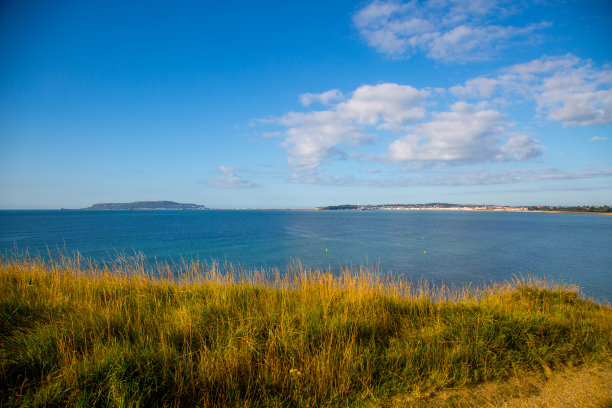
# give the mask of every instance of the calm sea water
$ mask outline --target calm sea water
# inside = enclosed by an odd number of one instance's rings
[[[77,251],[86,258],[98,261],[113,259],[118,251],[130,254],[140,251],[150,260],[198,259],[205,262],[216,260],[251,267],[279,267],[282,271],[294,259],[299,259],[305,266],[338,269],[343,266],[364,264],[377,265],[384,271],[415,280],[424,278],[438,284],[478,284],[510,280],[516,275],[531,275],[576,284],[581,287],[584,295],[601,300],[612,300],[612,217],[600,215],[520,213],[412,211],[221,211],[0,211],[0,252],[6,256],[16,249],[34,254],[47,254],[47,247],[56,252],[58,248],[71,252]]]

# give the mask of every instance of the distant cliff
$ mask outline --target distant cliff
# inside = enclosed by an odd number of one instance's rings
[[[202,205],[179,203],[168,201],[135,201],[137,202],[125,203],[105,203],[95,204],[90,207],[84,208],[84,210],[203,210],[208,208]]]

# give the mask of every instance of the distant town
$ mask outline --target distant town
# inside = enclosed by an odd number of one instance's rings
[[[343,205],[317,207],[316,210],[355,210],[359,211],[366,210],[425,210],[429,211],[433,210],[444,211],[490,211],[513,212],[561,212],[584,213],[612,213],[612,207],[607,206],[512,206],[490,205],[466,204],[429,203],[427,204],[394,204],[372,205],[353,205],[349,204]]]

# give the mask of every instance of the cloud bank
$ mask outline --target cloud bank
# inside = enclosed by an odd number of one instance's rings
[[[524,102],[534,103],[533,117],[559,123],[568,128],[612,124],[612,70],[610,66],[597,67],[593,62],[568,54],[563,56],[543,57],[497,70],[492,75],[476,77],[446,89],[416,88],[406,84],[388,83],[362,85],[347,94],[335,89],[320,93],[306,93],[299,96],[305,111],[287,113],[282,116],[260,121],[281,127],[274,132],[288,153],[287,162],[292,169],[291,180],[297,182],[337,185],[351,185],[362,183],[351,177],[335,177],[324,174],[325,165],[337,160],[367,162],[378,165],[398,165],[406,172],[427,168],[431,170],[489,163],[525,162],[537,159],[545,150],[538,140],[516,128],[516,124],[505,110],[510,106]],[[482,179],[471,173],[468,178],[485,185],[491,180],[499,183],[554,179],[560,172],[546,172],[526,178],[518,170],[514,173],[487,174]],[[375,185],[397,185],[397,180],[389,183],[364,180]],[[591,137],[591,142],[605,142],[605,137]],[[462,173],[454,172],[448,178],[455,181]],[[584,177],[593,177],[601,174],[585,173]],[[315,103],[320,109],[311,109]],[[435,186],[437,180],[428,180]]]
[[[289,151],[288,163],[293,169],[292,178],[297,181],[320,182],[321,178],[316,173],[321,165],[334,159],[358,158],[365,161],[400,163],[411,165],[455,165],[471,163],[518,161],[531,160],[541,154],[543,148],[527,135],[510,133],[503,114],[499,111],[460,101],[450,106],[450,111],[435,113],[428,121],[426,107],[431,91],[393,83],[384,83],[377,85],[364,85],[356,89],[342,100],[335,103],[328,102],[328,109],[305,112],[290,112],[279,118],[268,120],[285,127],[283,146]],[[373,143],[380,139],[380,131],[392,137],[386,153],[365,155],[354,151],[348,154],[346,149]]]
[[[464,169],[449,171],[433,171],[426,174],[416,174],[411,177],[407,176],[394,178],[386,178],[368,179],[353,177],[335,177],[319,174],[315,181],[319,184],[335,186],[353,186],[383,188],[412,187],[451,187],[508,184],[587,179],[612,176],[612,168],[573,172],[554,167],[543,167],[538,168],[501,170],[491,170],[482,168],[474,169]]]

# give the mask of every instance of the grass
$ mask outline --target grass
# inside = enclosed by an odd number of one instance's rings
[[[585,364],[611,364],[612,308],[579,298],[577,291],[529,279],[484,288],[434,289],[423,283],[415,285],[390,278],[366,267],[347,269],[338,277],[324,271],[305,269],[297,262],[284,273],[270,277],[263,272],[184,263],[174,276],[167,265],[158,265],[153,276],[138,262],[118,262],[113,267],[82,265],[78,258],[47,261],[20,256],[0,261],[0,406],[148,407],[153,406],[304,406],[390,405],[400,395],[409,395],[412,402],[438,391]]]

